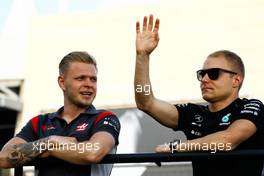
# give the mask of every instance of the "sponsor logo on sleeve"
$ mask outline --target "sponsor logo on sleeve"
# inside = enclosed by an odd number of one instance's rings
[[[117,127],[115,127],[117,126],[112,123],[108,121],[104,121],[103,123],[104,125],[108,125],[112,127],[117,131],[118,131]]]
[[[244,108],[239,112],[242,114],[253,114],[254,116],[258,116],[258,115],[261,110],[260,108],[261,108],[259,103],[261,102],[257,101],[250,101],[250,102],[244,105]]]

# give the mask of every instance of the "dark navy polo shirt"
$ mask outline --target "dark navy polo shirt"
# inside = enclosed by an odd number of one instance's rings
[[[53,135],[65,136],[74,137],[80,142],[89,140],[91,136],[100,131],[104,131],[110,133],[115,140],[116,146],[118,143],[118,138],[120,130],[120,123],[118,119],[112,112],[103,110],[97,110],[91,105],[82,113],[76,118],[68,124],[65,120],[60,117],[61,112],[63,111],[63,107],[58,110],[57,112],[39,115],[31,119],[16,136],[22,138],[28,142],[32,142],[45,137]],[[40,176],[44,175],[55,176],[76,176],[89,176],[91,172],[91,168],[90,165],[85,166],[77,165],[70,163],[64,161],[53,157],[48,158],[37,162],[38,174]]]

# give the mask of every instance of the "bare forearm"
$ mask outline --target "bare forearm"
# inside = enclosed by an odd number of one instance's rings
[[[234,147],[232,143],[230,141],[227,133],[223,131],[220,131],[206,136],[204,137],[199,138],[187,141],[188,142],[181,143],[178,145],[177,146],[177,150],[178,152],[191,151],[210,151],[213,153],[215,153],[217,151],[229,151],[233,149]]]
[[[68,137],[56,136],[56,138],[53,138],[52,142],[54,145],[54,146],[51,150],[47,151],[51,154],[49,155],[57,158],[60,159],[76,164],[87,164],[85,160],[85,156],[84,153],[86,153],[85,146],[85,144],[83,143],[78,143],[76,139],[71,137]]]
[[[74,148],[74,147],[71,149],[68,148],[68,149],[52,150],[51,152],[51,156],[55,157],[62,160],[69,162],[74,164],[83,165],[94,163],[96,163],[91,159],[90,161],[89,158],[93,158],[92,157],[94,150],[87,150],[83,148],[77,148],[79,147]],[[78,146],[78,144],[75,145]]]
[[[2,159],[3,166],[4,168],[17,167],[21,166],[31,161],[44,152],[45,152],[47,147],[49,138],[44,138],[33,142],[18,144],[10,144],[7,146],[5,146],[1,152],[2,154]]]
[[[1,151],[0,154],[0,170],[2,168],[6,168],[7,163]]]
[[[77,140],[76,139],[71,137],[66,137],[58,136],[51,142],[55,144],[55,147],[51,150],[49,151],[51,156],[64,160],[71,163],[83,165],[91,163],[93,163],[100,162],[96,160],[100,158],[100,150],[103,148],[99,142],[85,141],[87,142],[77,142]]]
[[[168,152],[173,152],[171,153],[178,152],[182,152],[201,151],[209,151],[212,153],[214,153],[218,151],[229,151],[233,149],[232,147],[233,147],[231,143],[220,140],[220,138],[216,139],[208,139],[208,136],[200,138],[199,138],[192,140],[191,140],[184,142],[179,141],[174,143],[170,143],[159,145],[157,146],[155,150],[159,153]]]
[[[145,106],[152,97],[153,99],[153,94],[151,86],[150,78],[149,73],[149,55],[145,54],[137,54],[136,63],[135,76],[134,83],[135,97],[137,105],[141,108],[141,106]]]

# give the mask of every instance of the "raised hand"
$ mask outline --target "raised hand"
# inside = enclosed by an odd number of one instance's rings
[[[136,48],[137,54],[145,54],[149,55],[157,46],[159,41],[159,37],[158,33],[159,27],[159,23],[160,23],[158,18],[156,19],[154,27],[153,26],[153,15],[149,15],[149,20],[147,16],[144,17],[143,22],[143,27],[141,32],[140,28],[140,24],[137,20],[136,27]]]

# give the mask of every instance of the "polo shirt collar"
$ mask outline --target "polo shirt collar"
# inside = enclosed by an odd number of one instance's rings
[[[82,113],[80,114],[87,114],[91,115],[96,114],[99,112],[93,105],[90,105],[90,106],[86,108],[86,110]],[[56,117],[56,118],[60,118],[60,115],[64,108],[64,106],[62,106],[62,107],[57,110],[57,111],[49,115],[49,118],[52,119]]]

